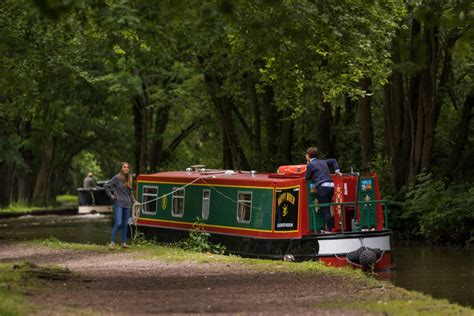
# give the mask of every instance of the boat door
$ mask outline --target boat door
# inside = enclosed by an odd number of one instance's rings
[[[317,202],[316,197],[315,190],[311,181],[304,180],[306,183],[307,188],[306,193],[307,191],[308,210],[309,226],[309,230],[315,233],[323,230],[324,224],[323,216],[321,209],[317,208]]]
[[[299,227],[298,228],[299,217],[298,219],[299,211],[299,193],[300,195],[299,185],[294,187],[284,188],[276,188],[275,193],[275,197],[276,213],[274,227],[275,231],[287,232],[290,231],[298,231]]]

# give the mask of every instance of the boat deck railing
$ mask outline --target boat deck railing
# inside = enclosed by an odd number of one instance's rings
[[[369,201],[358,201],[344,202],[322,203],[308,203],[308,207],[313,209],[315,213],[322,207],[331,206],[329,207],[336,206],[354,206],[354,208],[357,212],[358,205],[378,204],[382,204],[383,206],[384,223],[383,224],[384,229],[388,229],[388,205],[398,205],[398,203],[392,201],[386,200],[371,200]],[[345,230],[345,213],[343,210],[341,213],[341,233],[349,232]],[[316,220],[315,216],[312,216],[313,223],[313,227],[317,226],[316,225]]]

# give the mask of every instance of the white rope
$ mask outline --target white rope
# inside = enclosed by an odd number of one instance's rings
[[[214,186],[213,186],[204,180],[206,178],[216,178],[216,174],[208,175],[196,178],[196,179],[172,191],[154,199],[141,203],[137,201],[133,204],[132,211],[132,221],[135,228],[135,233],[139,232],[137,229],[138,220],[140,216],[142,206],[147,204],[161,199],[178,191],[183,189],[188,186],[198,181],[198,180],[202,180],[207,186],[213,189],[219,194],[234,203],[238,203],[238,201],[233,199],[229,196],[219,190]],[[254,209],[260,210],[263,208],[252,206],[250,207]],[[135,234],[135,238],[137,235]]]
[[[142,206],[143,205],[159,200],[169,195],[171,195],[178,191],[179,191],[192,184],[198,181],[207,177],[213,177],[211,176],[205,176],[197,178],[196,179],[190,182],[185,185],[178,188],[170,192],[151,200],[144,202],[141,203],[137,201],[138,205]]]
[[[234,203],[238,203],[238,201],[233,199],[233,198],[227,195],[219,190],[214,186],[213,186],[205,181],[204,179],[203,181],[206,185],[210,187],[222,196],[231,201]],[[251,206],[251,208],[259,210],[263,209],[261,207]]]
[[[135,201],[132,208],[132,212],[131,216],[132,218],[132,222],[135,227],[135,238],[138,231],[137,228],[138,221],[141,212],[142,206],[147,204],[161,199],[175,193],[176,192],[206,177],[216,177],[212,175],[211,176],[207,175],[209,176],[205,176],[199,177],[192,181],[168,193],[151,200],[144,202],[141,203],[136,200]]]
[[[216,188],[216,187],[204,180],[206,178],[214,178],[217,176],[215,175],[207,175],[205,176],[199,177],[192,181],[168,193],[162,195],[154,199],[144,202],[141,203],[137,201],[134,205],[142,206],[149,203],[159,200],[165,197],[173,194],[198,181],[198,180],[202,180],[208,187],[210,187],[222,196],[231,201],[235,203],[238,203],[238,201],[227,195]],[[260,207],[250,206],[255,209],[261,210],[261,208]]]

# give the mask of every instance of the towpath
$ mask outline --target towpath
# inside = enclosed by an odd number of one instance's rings
[[[123,251],[101,252],[85,250],[59,249],[19,242],[7,243],[1,242],[0,247],[0,263],[15,262],[30,262],[38,265],[55,264],[72,270],[71,276],[63,280],[48,280],[43,286],[29,293],[28,298],[36,307],[32,313],[36,315],[93,314],[109,315],[150,314],[206,314],[273,315],[278,314],[311,315],[315,314],[322,315],[367,315],[366,311],[342,307],[348,304],[389,298],[406,299],[389,284],[374,285],[369,282],[348,277],[313,272],[309,273],[296,272],[263,271],[242,263],[202,262],[172,262],[152,257],[145,258],[142,253],[134,251]]]

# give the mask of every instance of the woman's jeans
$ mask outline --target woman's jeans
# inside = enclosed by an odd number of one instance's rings
[[[334,187],[324,187],[320,185],[317,189],[316,196],[317,199],[319,203],[331,203],[334,191]],[[330,206],[323,206],[325,207],[321,207],[322,212],[326,225],[326,230],[328,231],[332,231],[333,227],[333,219],[331,215],[330,208]]]
[[[127,242],[127,228],[128,222],[130,215],[130,208],[124,208],[116,204],[114,204],[114,225],[112,231],[112,242],[115,242],[116,240],[118,230],[121,226],[121,233],[122,231],[121,240],[122,244]]]

